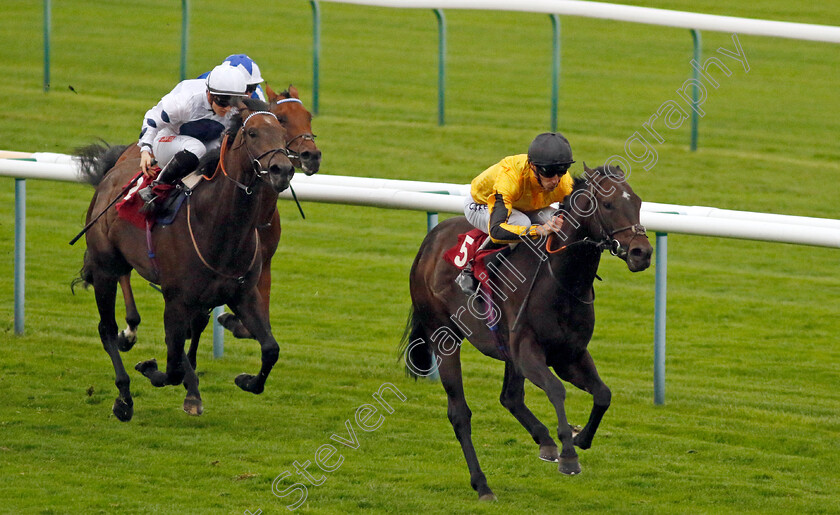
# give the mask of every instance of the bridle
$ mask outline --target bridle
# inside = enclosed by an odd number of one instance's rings
[[[298,149],[307,141],[315,141],[316,135],[309,133],[302,133],[287,141],[286,144],[288,150],[296,140],[301,139],[298,143]],[[286,103],[297,103],[303,105],[302,100],[292,97],[290,98],[286,98],[275,101],[275,104],[279,105]],[[300,153],[293,153],[289,150],[287,156],[290,159],[300,159]]]
[[[258,179],[265,181],[269,171],[262,168],[260,160],[267,156],[281,153],[291,160],[292,155],[287,148],[277,148],[266,151],[255,157],[244,136],[244,131],[249,120],[253,117],[259,115],[267,115],[276,118],[273,113],[266,111],[255,111],[245,118],[239,131],[243,136],[240,143],[232,149],[237,149],[244,145],[252,165],[252,170],[254,173],[254,179],[249,186],[244,184],[227,174],[224,165],[224,155],[226,151],[226,144],[229,134],[226,134],[222,144],[219,164],[224,176],[248,195],[253,194],[253,187]]]
[[[581,240],[565,245],[555,249],[551,249],[551,241],[556,233],[550,234],[546,242],[546,251],[550,254],[558,253],[575,246],[585,244],[593,245],[597,250],[601,251],[608,250],[612,256],[616,256],[622,259],[626,258],[628,252],[615,237],[615,235],[628,230],[633,230],[633,236],[628,244],[628,248],[637,236],[646,236],[646,230],[644,226],[640,224],[633,224],[611,230],[607,230],[607,225],[601,212],[600,206],[596,205],[594,214],[598,222],[601,234],[601,238],[596,240],[586,237]],[[588,194],[594,199],[595,180],[587,188]],[[601,179],[608,176],[604,175]]]
[[[551,242],[557,233],[551,233],[546,240],[546,251],[550,254],[557,254],[575,246],[584,245],[592,245],[599,253],[608,250],[610,254],[625,260],[628,252],[614,236],[628,230],[632,230],[634,234],[627,246],[638,236],[646,236],[645,227],[640,224],[634,224],[611,230],[607,229],[600,207],[596,205],[594,214],[599,225],[601,235],[600,239],[592,239],[588,237],[562,246],[556,249],[551,249]],[[521,316],[530,298],[531,292],[543,263],[549,260],[540,259],[525,297],[520,307],[511,330],[516,331]],[[558,277],[556,277],[551,265],[547,267],[550,275],[557,285],[574,299],[583,304],[593,304],[595,299],[592,288],[592,299],[584,299],[564,286]],[[594,199],[594,190],[596,182],[592,181],[587,188],[589,195]],[[604,174],[601,179],[608,176]],[[555,215],[562,212],[558,210]]]

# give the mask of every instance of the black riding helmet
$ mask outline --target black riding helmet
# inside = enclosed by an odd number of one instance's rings
[[[537,167],[538,171],[541,175],[550,176],[564,173],[574,161],[572,158],[572,151],[568,141],[561,133],[542,133],[535,138],[530,145],[528,151],[528,160]]]

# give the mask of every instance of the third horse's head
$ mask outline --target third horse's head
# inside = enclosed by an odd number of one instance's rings
[[[312,132],[311,123],[312,115],[303,105],[299,97],[297,89],[291,84],[287,90],[277,94],[266,84],[266,91],[269,101],[270,109],[287,131],[287,138],[286,143],[290,153],[290,158],[295,167],[300,169],[308,176],[317,173],[320,168],[322,154],[315,143],[315,136]]]

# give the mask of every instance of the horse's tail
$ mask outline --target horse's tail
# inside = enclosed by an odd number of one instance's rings
[[[409,314],[407,323],[398,348],[398,353],[405,366],[406,375],[414,378],[427,377],[436,372],[435,359],[430,345],[427,340],[421,319],[412,306]]]
[[[81,269],[78,276],[72,280],[70,285],[72,294],[75,294],[75,286],[80,285],[86,289],[92,284],[93,278],[92,274],[87,267],[87,250],[85,250],[84,261],[83,267]]]
[[[120,156],[129,145],[117,145],[111,146],[103,140],[102,143],[95,143],[84,147],[80,147],[75,150],[74,155],[78,158],[79,164],[80,176],[91,185],[96,186],[101,182],[108,171],[113,168]]]

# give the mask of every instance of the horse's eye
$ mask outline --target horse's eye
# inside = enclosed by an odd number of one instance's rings
[[[257,137],[257,133],[256,130],[252,129],[251,128],[248,132],[248,136],[252,138],[256,138]]]
[[[612,203],[608,201],[607,200],[604,204],[605,209],[612,209]]]

